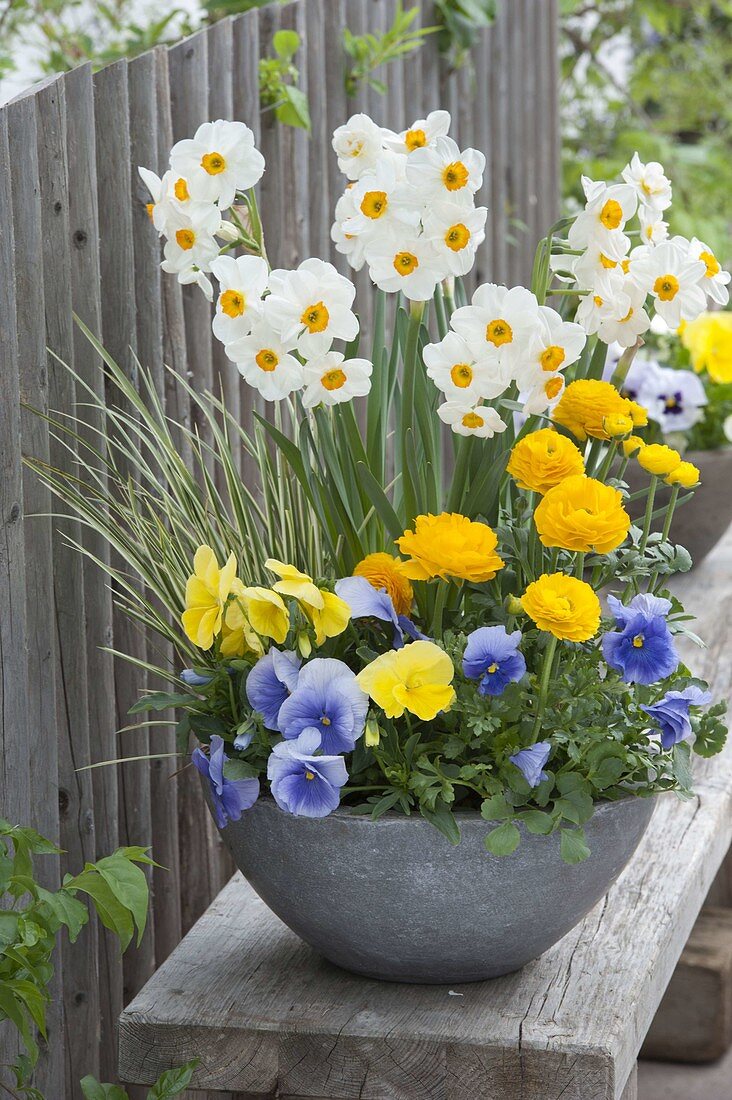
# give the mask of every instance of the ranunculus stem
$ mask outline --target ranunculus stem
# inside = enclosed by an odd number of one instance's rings
[[[656,490],[659,478],[652,474],[648,495],[643,531],[639,547],[640,554],[644,552],[648,541],[653,515]]]
[[[541,675],[537,707],[537,711],[531,740],[535,743],[540,732],[542,719],[545,707],[548,690],[558,639],[552,635],[545,650]]]

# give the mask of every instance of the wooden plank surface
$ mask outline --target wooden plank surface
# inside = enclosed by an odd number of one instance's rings
[[[538,1100],[618,1100],[633,1070],[639,1049],[732,835],[732,742],[718,758],[695,761],[695,797],[687,804],[665,795],[633,860],[603,901],[560,943],[516,975],[454,989],[463,996],[451,997],[446,987],[417,987],[361,980],[325,963],[272,915],[239,876],[235,877],[183,943],[123,1015],[121,1026],[122,1077],[148,1082],[165,1066],[204,1051],[198,1083],[213,1088],[344,1098],[384,1094],[395,1100],[475,1097]],[[716,695],[729,697],[732,687],[732,532],[688,582],[689,603],[706,601],[699,627],[711,643],[695,662],[695,670],[709,678]],[[709,608],[709,580],[721,568],[727,584]]]

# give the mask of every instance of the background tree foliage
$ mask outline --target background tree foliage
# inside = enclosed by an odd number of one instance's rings
[[[578,168],[593,178],[614,178],[636,148],[644,160],[660,159],[672,179],[675,193],[670,231],[703,238],[723,263],[731,258],[732,203],[729,184],[732,173],[732,98],[728,92],[732,69],[732,0],[562,0],[562,60],[563,160],[565,193],[581,198],[577,190]]]

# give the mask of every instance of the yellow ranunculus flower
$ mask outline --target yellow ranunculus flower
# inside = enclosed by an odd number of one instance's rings
[[[429,514],[416,517],[414,531],[408,530],[396,541],[400,551],[410,559],[404,563],[404,574],[414,580],[425,580],[437,577],[452,577],[477,583],[493,579],[504,563],[496,552],[497,536],[489,526],[456,513],[443,513],[436,516]]]
[[[246,615],[241,611],[242,618],[248,618],[252,628],[261,636],[271,638],[279,645],[284,642],[290,627],[290,618],[288,609],[279,593],[263,587],[245,587],[241,584],[234,588],[234,593],[241,600]],[[226,620],[230,625],[230,612],[227,612]]]
[[[673,472],[681,463],[681,456],[678,451],[663,444],[651,444],[644,447],[636,457],[638,464],[648,472],[657,476],[664,477]]]
[[[604,427],[609,437],[614,439],[621,436],[625,436],[632,432],[634,425],[632,419],[625,414],[613,413],[605,418],[604,423]]]
[[[594,636],[599,628],[601,613],[600,602],[592,587],[582,580],[559,573],[549,575],[545,574],[528,586],[522,598],[523,609],[542,631],[546,631],[560,639],[576,642],[583,642]]]
[[[353,575],[365,577],[375,590],[385,589],[391,599],[398,614],[409,615],[412,606],[413,596],[412,585],[404,573],[404,563],[394,556],[384,552],[377,552],[368,555],[357,564]]]
[[[717,311],[702,313],[693,321],[685,323],[680,330],[682,344],[689,350],[693,367],[698,372],[706,370],[712,380],[718,383],[732,382],[732,312]]]
[[[454,700],[455,692],[451,685],[454,669],[451,658],[434,642],[420,640],[412,643],[399,650],[393,650],[381,655],[363,669],[357,677],[358,684],[384,712],[390,718],[400,717],[407,710],[423,720],[431,720],[441,711],[448,709]]]
[[[665,477],[665,482],[670,485],[678,485],[684,488],[695,488],[700,482],[700,471],[695,465],[687,461],[682,461]]]
[[[295,566],[270,558],[265,563],[265,567],[281,578],[272,586],[274,591],[295,598],[301,603],[317,609],[322,609],[324,605],[321,592],[314,583],[311,577],[299,571]]]
[[[527,435],[516,443],[512,450],[507,469],[520,488],[543,494],[569,476],[584,473],[585,468],[582,454],[573,442],[553,429],[544,428]]]
[[[326,590],[319,590],[323,603],[321,608],[305,604],[304,609],[313,625],[315,632],[316,645],[321,646],[327,638],[338,636],[346,629],[351,617],[350,606],[337,595]]]
[[[610,438],[604,422],[608,417],[619,415],[629,417],[633,427],[641,427],[647,424],[647,412],[640,405],[622,396],[616,388],[607,382],[591,379],[579,379],[568,385],[554,410],[553,419],[566,428],[582,442],[589,436],[606,440]]]
[[[224,606],[230,593],[237,569],[235,556],[231,552],[224,566],[220,568],[214,551],[208,546],[202,545],[197,550],[194,557],[194,572],[188,579],[185,592],[186,609],[180,620],[188,639],[204,651],[210,649],[215,638],[221,630]]]
[[[631,457],[636,454],[647,445],[641,437],[636,435],[632,435],[622,442],[622,446],[623,452],[626,457]]]
[[[542,544],[548,547],[558,547],[572,551],[607,553],[618,547],[627,536],[631,521],[623,505],[623,498],[620,491],[582,474],[568,478],[549,490],[535,510],[534,519]]]

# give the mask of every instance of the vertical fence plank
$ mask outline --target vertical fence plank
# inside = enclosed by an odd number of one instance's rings
[[[493,180],[492,164],[495,153],[493,147],[490,120],[491,75],[490,71],[491,55],[491,43],[496,30],[492,27],[484,32],[477,47],[475,73],[476,84],[475,117],[474,127],[475,135],[475,146],[485,154],[486,162],[483,184],[476,197],[478,204],[487,207],[486,237],[478,252],[475,269],[475,285],[493,280],[493,240],[490,226],[496,215],[492,185]]]
[[[20,428],[19,372],[16,321],[15,283],[12,276],[14,257],[12,203],[7,111],[0,111],[0,226],[0,262],[4,276],[0,284],[0,361],[3,365],[0,375],[0,605],[3,609],[0,622],[0,813],[13,824],[30,824],[30,789],[27,711],[28,686],[26,648],[26,592]],[[8,1022],[0,1026],[0,1081],[11,1085],[11,1078],[3,1066],[14,1062],[19,1052],[19,1044],[13,1027]]]
[[[260,110],[258,68],[259,64],[259,30],[258,13],[255,9],[241,14],[233,19],[233,85],[232,89],[233,117],[246,123],[253,131],[256,145],[260,148]],[[263,403],[255,390],[240,378],[240,417],[243,428],[249,433],[253,433],[254,423],[253,410],[263,411]],[[257,472],[253,459],[245,453],[241,458],[241,469],[246,484],[256,484]],[[229,368],[233,373],[236,369],[230,364]],[[260,194],[264,193],[261,184]]]
[[[19,383],[21,400],[31,409],[20,409],[22,455],[49,461],[48,426],[40,414],[48,411],[48,378],[45,344],[43,265],[38,261],[42,253],[41,211],[34,98],[29,95],[7,107],[13,205],[14,253]],[[27,681],[34,686],[27,696],[29,778],[32,803],[26,820],[55,843],[59,842],[58,767],[54,638],[49,626],[49,610],[53,605],[53,576],[50,509],[50,495],[33,472],[25,470],[23,482],[26,601]],[[51,987],[47,1018],[48,1042],[33,1078],[41,1093],[52,1095],[64,1076],[62,974],[59,958]],[[48,890],[59,888],[59,859],[47,856],[37,864],[38,879]],[[9,814],[4,806],[0,813]]]
[[[325,0],[324,15],[324,40],[329,53],[328,63],[322,78],[325,84],[326,108],[320,139],[325,146],[327,162],[327,185],[324,181],[328,199],[329,216],[332,222],[336,202],[345,189],[345,181],[338,167],[337,160],[331,144],[333,130],[347,121],[350,114],[345,93],[343,67],[345,60],[340,50],[334,45],[342,40],[345,21],[345,0]],[[350,270],[344,257],[331,248],[331,260],[343,274],[347,274]],[[340,63],[334,63],[334,58]]]
[[[308,144],[308,166],[310,185],[309,205],[310,255],[327,258],[331,250],[330,233],[333,217],[329,202],[331,198],[327,185],[328,177],[328,157],[333,154],[327,136],[327,91],[324,75],[327,70],[327,61],[331,48],[325,37],[325,5],[328,0],[311,0],[307,7],[308,27],[307,52],[301,61],[307,65],[307,88],[312,126],[312,136]]]
[[[295,267],[310,254],[309,216],[310,194],[309,167],[309,136],[304,129],[280,124],[278,128],[278,143],[280,160],[278,166],[279,179],[288,181],[288,187],[281,187],[284,232],[282,242],[283,252],[278,263],[289,268]],[[295,0],[282,7],[280,22],[281,29],[295,30],[300,39],[300,46],[295,59],[299,74],[298,82],[303,94],[308,95],[308,70],[307,59],[308,51],[309,19],[306,5],[299,0]]]
[[[264,156],[267,167],[260,186],[261,215],[270,262],[274,268],[286,267],[283,250],[284,230],[283,219],[289,216],[289,209],[285,209],[289,184],[284,186],[284,177],[279,159],[278,132],[280,128],[270,104],[261,103],[260,148]],[[272,41],[280,26],[280,12],[278,4],[258,9],[258,37],[260,58],[271,57],[273,50]]]
[[[65,79],[66,115],[66,146],[69,180],[75,182],[69,189],[69,250],[72,302],[75,312],[97,337],[101,337],[101,301],[93,89],[90,65],[71,71]],[[91,760],[115,759],[117,752],[113,659],[103,648],[113,645],[112,602],[107,578],[94,561],[82,560],[85,600],[85,630]],[[117,944],[108,935],[99,936],[100,1072],[105,1079],[114,1073],[116,1024],[122,1005],[122,966]],[[118,845],[118,775],[115,767],[102,767],[91,772],[94,798],[96,857],[110,854]],[[102,362],[82,332],[73,328],[75,370],[94,393],[104,396]],[[99,432],[103,418],[87,407],[78,433],[95,450],[99,448]],[[109,561],[109,547],[104,538],[84,526],[82,536],[85,548],[102,562]],[[87,402],[88,398],[81,392],[78,399]]]
[[[509,19],[505,7],[500,5],[490,39],[490,87],[491,151],[490,166],[493,203],[492,217],[489,223],[492,232],[493,280],[500,283],[509,281],[508,246],[508,193],[507,134],[509,115],[507,108],[509,67],[511,62],[507,52],[509,43],[508,28]]]
[[[105,347],[133,385],[139,384],[135,354],[137,342],[136,290],[127,62],[120,61],[100,71],[95,78],[96,163],[98,180],[101,275],[105,291],[102,297],[102,328]],[[120,766],[119,775],[120,806],[120,837],[125,843],[148,845],[151,841],[151,811],[149,770],[146,761],[137,760]],[[114,667],[117,730],[130,724],[129,709],[146,688],[146,677],[139,667],[126,660],[116,659]],[[139,989],[154,969],[154,924],[149,921],[140,948],[126,954],[123,963],[125,1001]],[[145,661],[147,653],[144,633],[121,609],[115,608],[113,625],[115,648],[138,661]],[[119,756],[140,756],[149,752],[149,737],[145,728],[134,733],[119,733]],[[130,414],[132,408],[116,387],[109,387],[107,401]]]
[[[559,60],[559,13],[558,0],[545,0],[542,6],[548,24],[547,29],[546,63],[548,68],[546,97],[544,101],[545,122],[549,138],[547,145],[547,159],[550,169],[547,197],[548,224],[550,224],[559,217],[561,201],[561,167],[560,162],[561,140],[559,128],[560,106],[559,95],[560,83]]]
[[[159,70],[157,53],[150,52],[130,61],[128,68],[133,237],[134,251],[138,358],[152,376],[159,400],[164,404],[166,385],[163,351],[164,303],[160,265],[160,247],[158,237],[146,213],[147,191],[137,171],[138,166],[158,166],[159,115],[157,82]],[[163,866],[152,868],[152,916],[154,924],[155,965],[159,966],[173,949],[181,937],[177,800],[177,782],[174,777],[175,763],[167,759],[151,759],[149,769],[150,793],[150,827],[145,842],[152,843],[154,859]],[[149,745],[152,755],[175,752],[175,737],[172,727],[150,728]],[[169,667],[173,661],[172,649],[154,634],[147,638],[147,660],[154,665]],[[149,686],[153,690],[167,690],[167,683],[150,677]],[[159,714],[160,722],[175,720],[171,711]]]
[[[65,534],[80,542],[80,523],[71,517],[60,518],[64,510],[57,501],[53,506],[59,517],[54,522],[53,549],[53,576],[57,663],[56,670],[59,770],[60,839],[65,852],[61,869],[76,871],[96,854],[91,773],[77,770],[90,762],[83,570],[80,554],[66,543]],[[65,147],[65,89],[62,77],[40,90],[35,98],[41,199],[42,261],[44,271],[46,335],[48,347],[66,363],[73,363],[71,276],[68,197],[69,192]],[[97,928],[92,921],[72,947],[62,938],[64,989],[64,1042],[67,1092],[71,1097],[78,1088],[78,1081],[84,1074],[99,1072],[100,1011],[97,978]],[[75,387],[71,374],[50,355],[49,360],[49,409],[67,412],[74,409]],[[75,460],[62,445],[50,438],[50,460],[53,466],[76,472]]]

